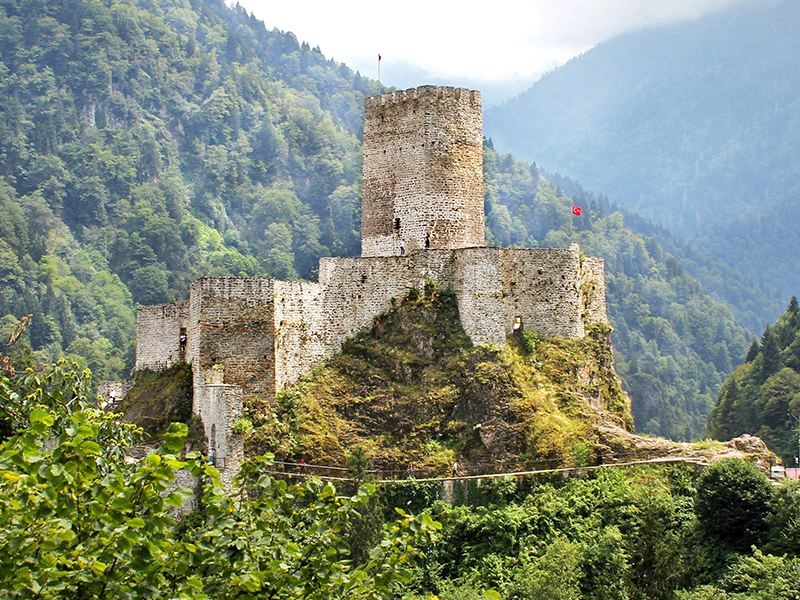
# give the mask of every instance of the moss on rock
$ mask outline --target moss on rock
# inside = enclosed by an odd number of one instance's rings
[[[474,347],[461,326],[455,295],[426,286],[424,295],[413,294],[376,319],[372,328],[345,342],[342,351],[304,377],[295,387],[280,394],[275,404],[252,398],[246,409],[255,427],[246,437],[246,451],[251,454],[273,451],[279,456],[328,464],[344,464],[348,450],[359,446],[365,449],[376,466],[383,469],[405,469],[410,463],[422,474],[446,473],[456,458],[464,464],[525,462],[545,458],[562,458],[594,451],[593,425],[606,420],[631,428],[629,402],[614,371],[609,328],[595,328],[583,340],[545,340],[510,337],[506,349],[490,346]]]

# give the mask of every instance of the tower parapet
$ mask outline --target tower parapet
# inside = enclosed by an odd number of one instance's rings
[[[427,234],[432,248],[453,249],[485,245],[484,222],[482,109],[480,92],[461,88],[425,86],[366,98],[363,148],[362,257],[398,255],[401,243],[410,251],[424,246]]]

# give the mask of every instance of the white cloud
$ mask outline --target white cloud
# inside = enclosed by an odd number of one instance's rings
[[[377,53],[382,55],[382,82],[400,87],[451,81],[455,86],[470,82],[477,86],[521,90],[533,83],[540,75],[599,43],[621,33],[653,25],[691,19],[736,2],[759,0],[498,0],[482,3],[480,8],[470,9],[473,3],[460,0],[406,0],[402,3],[370,0],[307,0],[295,1],[239,0],[243,6],[265,22],[266,26],[292,32],[301,40],[320,47],[326,56],[344,63],[370,77],[377,78]]]

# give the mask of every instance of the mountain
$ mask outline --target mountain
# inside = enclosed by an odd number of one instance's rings
[[[793,232],[786,234],[780,223],[793,223],[800,186],[800,68],[796,59],[800,50],[800,4],[788,2],[743,3],[691,22],[626,34],[601,44],[545,76],[524,93],[486,113],[486,132],[498,148],[567,175],[687,239],[697,236],[697,244],[720,261],[743,271],[774,297],[788,298],[800,285],[800,278],[787,259],[797,243]],[[779,310],[774,303],[761,319],[772,320]],[[758,256],[741,258],[754,251]]]
[[[214,0],[115,1],[77,0],[58,2],[0,0],[0,326],[5,328],[21,315],[33,315],[27,334],[30,362],[72,358],[91,368],[98,379],[125,377],[132,367],[135,305],[184,299],[190,282],[202,275],[236,275],[315,279],[320,255],[358,255],[360,238],[360,136],[364,98],[384,89],[284,32],[270,30],[242,9]],[[586,252],[606,258],[609,310],[619,370],[632,396],[637,429],[682,439],[700,436],[719,385],[743,358],[751,335],[688,271],[699,264],[722,291],[732,287],[726,270],[647,226],[646,222],[561,177],[554,185],[533,166],[485,146],[485,170],[488,243],[506,246],[565,246],[578,241]],[[743,291],[740,313],[746,316],[755,312],[757,294]],[[583,218],[570,217],[573,203],[585,208]]]

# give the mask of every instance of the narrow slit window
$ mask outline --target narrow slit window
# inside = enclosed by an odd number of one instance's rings
[[[400,218],[395,218],[394,221],[394,229],[397,231],[401,230],[400,229]]]

